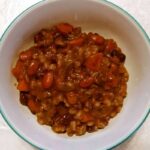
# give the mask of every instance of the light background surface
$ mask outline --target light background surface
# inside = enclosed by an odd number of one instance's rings
[[[143,27],[149,36],[150,38],[150,0],[108,0],[116,4],[124,9],[137,19]],[[38,2],[40,0],[0,0],[0,37],[4,31],[13,19],[24,10],[33,4]],[[34,148],[27,143],[25,142],[16,135],[8,126],[0,115],[0,150],[35,150],[35,148]],[[144,124],[133,137],[128,140],[113,150],[150,150],[150,114]]]

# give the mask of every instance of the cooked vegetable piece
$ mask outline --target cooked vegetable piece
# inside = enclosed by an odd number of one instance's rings
[[[39,62],[35,60],[32,60],[29,65],[27,72],[28,72],[28,75],[33,75],[37,73],[39,65]]]
[[[81,37],[74,39],[69,41],[69,44],[73,46],[80,46],[84,41],[85,40]]]
[[[47,89],[51,87],[53,83],[53,73],[51,72],[47,72],[44,76],[42,80],[42,84],[43,88]]]
[[[39,112],[40,111],[40,107],[39,103],[33,100],[34,99],[29,99],[28,102],[28,106],[32,113],[34,113],[34,114]]]
[[[17,89],[20,91],[29,91],[29,86],[27,82],[25,81],[27,80],[22,79],[24,80],[20,80],[18,84]]]
[[[93,34],[92,36],[91,34],[91,39],[97,44],[103,44],[105,40],[104,39],[103,37],[97,34]]]
[[[95,54],[91,56],[88,57],[85,63],[85,66],[89,69],[93,71],[99,71],[100,69],[103,58],[103,54],[102,53],[98,53],[96,54]]]
[[[84,88],[88,88],[89,87],[93,84],[94,80],[94,78],[93,77],[89,77],[80,81],[80,87]]]
[[[25,61],[31,59],[33,54],[32,50],[29,49],[29,50],[21,52],[19,56],[20,60]]]

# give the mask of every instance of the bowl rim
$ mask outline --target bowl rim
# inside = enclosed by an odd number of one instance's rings
[[[118,11],[122,14],[130,18],[137,26],[144,36],[147,41],[149,41],[148,42],[150,46],[150,39],[148,35],[140,23],[130,14],[125,10],[116,4],[107,0],[101,0],[101,1],[102,2],[110,6],[114,9]],[[124,142],[129,139],[138,131],[145,121],[149,115],[150,113],[150,107],[145,114],[145,116],[143,116],[142,120],[140,120],[134,129],[127,135],[121,139],[115,143],[110,147],[107,147],[107,150],[110,150],[118,146]],[[22,139],[34,147],[39,149],[43,149],[43,148],[37,145],[29,140],[28,137],[25,137],[19,133],[19,131],[10,123],[0,105],[0,113],[3,118],[7,124],[14,132],[17,135]],[[35,6],[37,6],[42,3],[49,0],[41,0],[27,8],[14,18],[12,22],[8,25],[0,38],[0,45],[2,42],[3,38],[4,38],[6,33],[8,32],[11,27],[17,20],[19,18],[24,15],[24,13],[33,9],[34,9]],[[97,0],[97,2],[101,2],[100,1],[100,0]]]

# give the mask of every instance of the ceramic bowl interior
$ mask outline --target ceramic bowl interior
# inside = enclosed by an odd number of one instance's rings
[[[150,101],[149,103],[150,95],[150,45],[146,35],[133,19],[119,8],[105,1],[87,0],[76,0],[72,1],[66,0],[53,0],[37,3],[39,4],[33,6],[20,15],[9,27],[3,36],[0,47],[0,71],[1,69],[0,78],[0,106],[2,114],[10,126],[23,138],[30,143],[36,146],[44,149],[55,150],[65,149],[66,150],[76,150],[107,149],[119,143],[130,135],[144,120],[150,108]],[[90,31],[99,33],[106,38],[113,38],[126,55],[126,66],[129,73],[128,92],[127,98],[125,99],[123,107],[120,113],[115,118],[111,120],[109,124],[106,128],[93,133],[78,137],[75,136],[70,138],[65,135],[58,135],[53,132],[50,127],[42,126],[38,124],[34,115],[32,115],[28,109],[19,103],[19,94],[16,90],[11,72],[12,65],[19,51],[28,46],[35,33],[43,27],[49,27],[60,22],[67,22],[77,26],[81,26],[84,31]]]

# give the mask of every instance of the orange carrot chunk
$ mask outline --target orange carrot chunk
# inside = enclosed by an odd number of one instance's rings
[[[16,64],[16,66],[12,69],[12,73],[18,80],[19,77],[22,72],[23,67],[23,63],[20,61],[19,60]]]
[[[29,90],[29,86],[27,82],[25,82],[27,81],[23,79],[19,81],[17,88],[19,91],[28,91]]]

